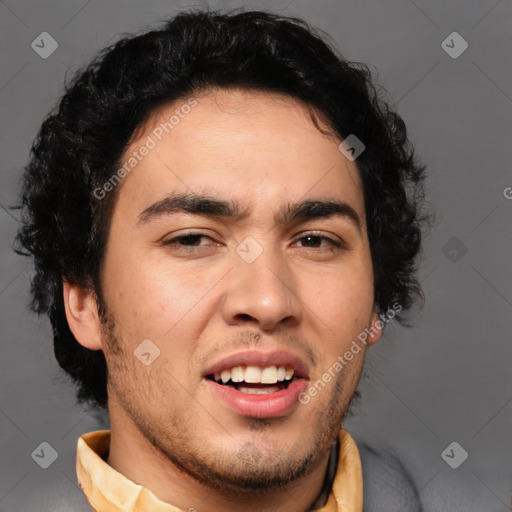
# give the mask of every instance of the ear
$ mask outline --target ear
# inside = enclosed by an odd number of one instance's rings
[[[79,287],[70,284],[64,280],[63,285],[63,294],[65,310],[67,321],[71,331],[78,342],[85,347],[94,350],[98,350],[102,349],[101,323],[97,310],[95,294],[90,291],[86,291]]]
[[[370,322],[370,325],[367,331],[369,334],[367,339],[367,343],[369,346],[375,344],[380,339],[382,335],[383,325],[382,321],[378,317],[377,312],[373,312]]]

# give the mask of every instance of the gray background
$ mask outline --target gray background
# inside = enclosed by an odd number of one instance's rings
[[[417,483],[425,511],[512,511],[511,378],[512,347],[510,329],[512,298],[511,259],[511,201],[504,196],[512,185],[511,173],[511,0],[491,1],[289,1],[283,2],[245,2],[246,6],[303,18],[331,35],[346,58],[367,62],[376,68],[378,81],[389,91],[389,99],[406,121],[419,157],[429,165],[430,175],[427,190],[438,221],[426,240],[421,273],[427,301],[424,310],[414,317],[414,327],[408,330],[392,322],[382,340],[369,351],[366,370],[360,388],[363,397],[345,426],[358,441],[365,440],[400,457]],[[27,312],[30,262],[11,252],[17,214],[5,209],[16,201],[21,168],[27,162],[28,150],[42,120],[62,92],[63,80],[122,32],[140,31],[187,6],[236,7],[240,2],[86,1],[5,1],[0,4],[1,69],[0,82],[1,135],[0,248],[1,395],[0,410],[0,511],[62,510],[51,501],[56,488],[62,493],[79,493],[74,468],[76,441],[81,434],[107,425],[75,403],[74,391],[54,360],[49,322]],[[42,31],[48,31],[60,46],[48,59],[42,59],[30,46]],[[39,468],[30,455],[45,440],[58,451],[58,459],[47,469]],[[455,440],[470,454],[458,469],[449,467],[440,454]],[[453,60],[440,44],[455,30],[470,44],[461,56]]]

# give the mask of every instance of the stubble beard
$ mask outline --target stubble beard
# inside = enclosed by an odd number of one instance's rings
[[[124,349],[122,338],[116,334],[116,325],[113,317],[108,312],[105,316],[104,331],[105,340],[110,352],[108,359],[108,388],[109,402],[113,395],[138,430],[154,449],[157,456],[171,462],[177,468],[205,486],[214,489],[228,497],[258,497],[282,490],[310,474],[319,464],[331,448],[338,434],[354,400],[359,398],[359,393],[354,390],[348,398],[343,388],[351,382],[343,382],[340,375],[333,385],[331,396],[324,410],[318,416],[315,427],[310,430],[314,433],[310,448],[304,453],[305,440],[299,440],[294,448],[283,454],[279,447],[260,449],[255,442],[246,443],[235,452],[228,449],[214,450],[198,429],[192,418],[183,415],[164,420],[154,416],[140,405],[144,400],[137,401],[137,392],[140,387],[127,385],[127,381],[134,383],[132,371],[136,368],[126,362],[132,354]],[[247,428],[255,433],[256,437],[270,436],[283,419],[243,418]]]

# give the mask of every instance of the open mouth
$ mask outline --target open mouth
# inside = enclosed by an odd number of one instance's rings
[[[250,366],[237,366],[233,368],[224,370],[220,373],[210,374],[206,376],[206,378],[220,385],[234,389],[242,393],[251,394],[265,394],[274,393],[288,388],[290,384],[299,379],[294,374],[294,369],[281,366],[273,366],[261,367],[249,365]]]
[[[219,401],[219,405],[226,407],[238,416],[256,418],[276,418],[291,414],[297,408],[299,395],[306,389],[309,374],[307,365],[297,356],[285,351],[275,351],[268,353],[253,351],[245,351],[226,357],[211,366],[203,375],[208,388]]]

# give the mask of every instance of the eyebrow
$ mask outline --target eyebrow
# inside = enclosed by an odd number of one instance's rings
[[[137,225],[141,226],[173,213],[182,212],[209,217],[221,217],[237,222],[247,218],[250,213],[250,208],[232,200],[223,200],[212,196],[189,193],[182,194],[172,194],[154,203],[142,211],[139,215]],[[346,203],[337,199],[309,199],[302,201],[288,204],[275,215],[274,220],[277,225],[284,225],[306,220],[331,217],[336,216],[344,218],[352,222],[358,230],[361,230],[361,219],[353,207]]]

